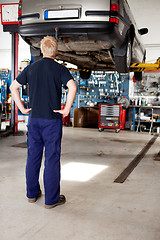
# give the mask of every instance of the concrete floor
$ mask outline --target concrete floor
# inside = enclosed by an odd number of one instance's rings
[[[146,240],[160,240],[160,234],[160,162],[153,159],[154,155],[160,151],[160,138],[158,138],[142,160],[123,184],[112,183],[141,150],[145,145],[153,136],[146,133],[137,133],[126,131],[122,131],[118,134],[113,131],[106,131],[99,133],[97,129],[71,128],[64,127],[61,164],[62,162],[62,171],[61,192],[66,195],[67,200],[66,204],[50,210],[44,209],[44,193],[42,176],[43,166],[40,178],[43,193],[42,197],[34,204],[28,203],[25,197],[25,176],[26,148],[12,147],[12,145],[22,143],[26,141],[26,135],[20,136],[12,136],[0,139],[0,240],[27,240],[31,239],[36,240],[51,240],[55,239],[62,240]],[[94,170],[102,172],[95,174]]]

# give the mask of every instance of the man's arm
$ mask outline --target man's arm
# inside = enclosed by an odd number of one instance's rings
[[[31,109],[31,108],[28,109],[24,108],[24,106],[21,100],[20,95],[19,88],[23,85],[19,84],[16,80],[14,80],[11,85],[10,88],[12,95],[13,98],[20,111],[24,114],[29,114],[29,113]]]
[[[68,91],[69,89],[67,96],[67,100],[65,106],[66,107],[62,110],[54,110],[52,111],[57,112],[63,115],[63,117],[69,116],[68,115],[69,113],[72,105],[76,96],[77,88],[75,83],[73,79],[72,79],[67,82]]]

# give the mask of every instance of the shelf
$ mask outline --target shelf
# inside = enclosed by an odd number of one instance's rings
[[[133,108],[131,107],[136,108],[146,108],[150,109],[155,108],[156,109],[160,109],[160,106],[139,106],[133,105],[129,105],[129,107]]]
[[[160,122],[148,121],[143,121],[135,120],[135,122],[148,123],[159,123],[160,125]]]

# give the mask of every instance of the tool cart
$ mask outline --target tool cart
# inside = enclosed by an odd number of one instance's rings
[[[99,114],[98,129],[100,132],[104,130],[105,129],[116,129],[114,130],[118,133],[120,130],[125,128],[125,122],[126,110],[123,109],[121,104],[107,104],[101,103],[103,104],[99,104]]]

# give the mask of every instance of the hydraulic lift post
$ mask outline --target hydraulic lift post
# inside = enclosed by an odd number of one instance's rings
[[[11,55],[12,53],[11,70],[12,73],[11,78],[11,82],[15,81],[14,80],[18,75],[18,33],[19,29],[18,24],[19,24],[18,19],[18,9],[19,3],[3,3],[5,4],[0,4],[1,12],[1,22],[3,26],[3,31],[11,33],[12,38]],[[15,133],[19,132],[18,131],[18,109],[16,105],[14,103],[12,98],[11,107],[11,119],[10,126],[12,130]],[[4,14],[7,12],[9,14]]]
[[[17,32],[13,32],[11,33],[12,37],[12,47],[11,51],[12,55],[11,72],[12,72],[11,78],[11,82],[15,81],[14,80],[18,75],[18,41],[19,37]],[[12,97],[11,108],[11,126],[13,129],[14,133],[17,133],[18,131],[18,108],[16,104],[14,102]]]

